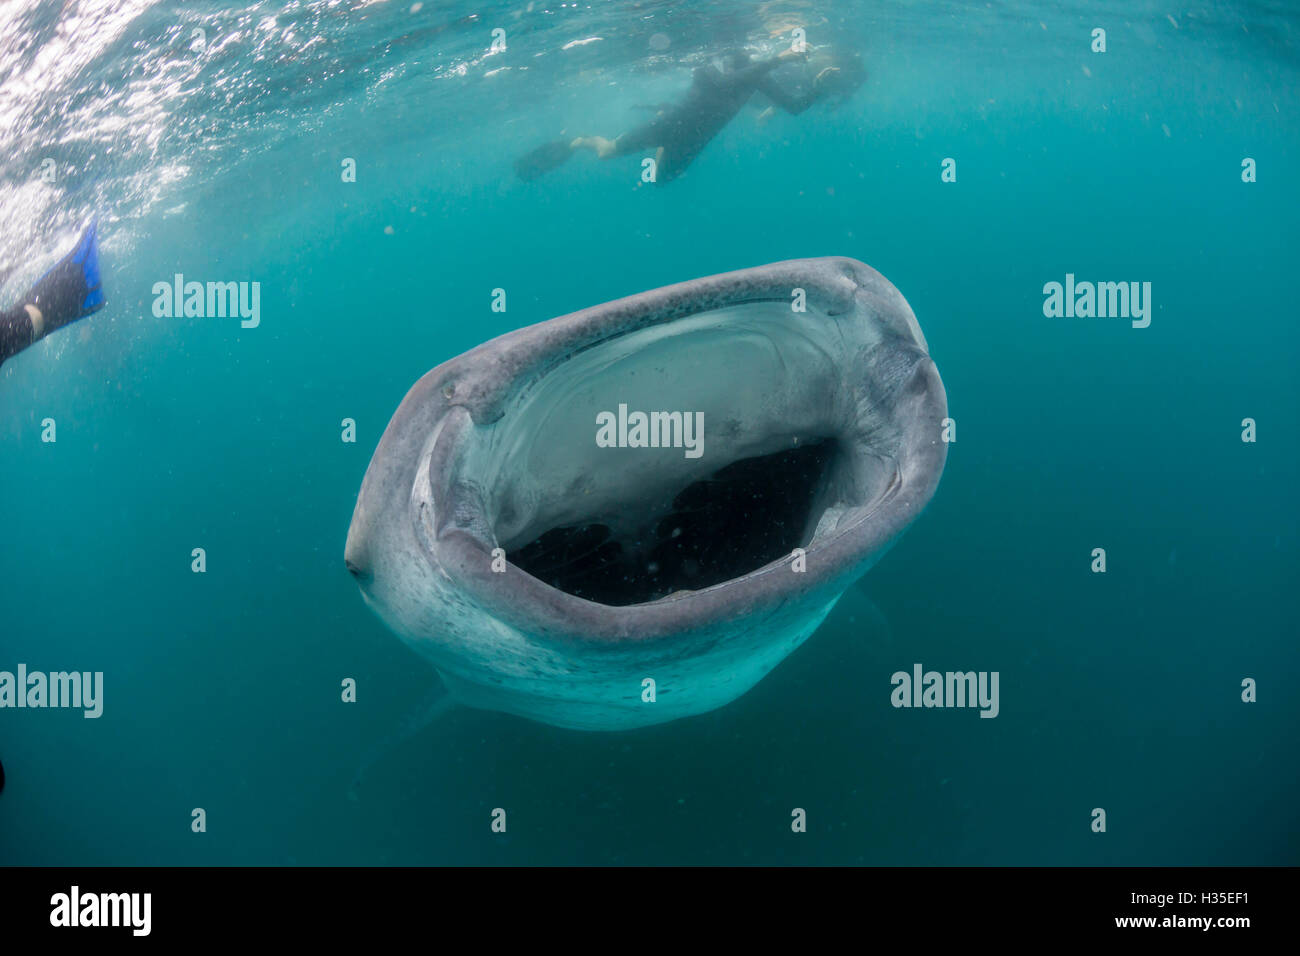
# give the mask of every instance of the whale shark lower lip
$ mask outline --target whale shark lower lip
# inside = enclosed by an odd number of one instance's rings
[[[616,730],[664,722],[722,707],[748,690],[814,631],[839,598],[895,541],[932,498],[945,462],[946,394],[915,317],[899,291],[874,269],[850,258],[787,261],[698,279],[620,299],[508,333],[438,366],[414,384],[391,419],[365,474],[348,534],[344,558],[372,609],[407,643],[428,658],[460,702],[580,730]],[[631,409],[659,413],[664,443],[598,442],[598,423],[626,428]],[[683,453],[674,412],[701,426],[698,456]]]

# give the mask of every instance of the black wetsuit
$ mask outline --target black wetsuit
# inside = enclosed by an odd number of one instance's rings
[[[12,309],[0,311],[0,364],[33,343],[33,327],[30,315],[25,308],[19,306]]]
[[[619,137],[615,142],[615,155],[624,155],[662,146],[663,152],[656,171],[656,182],[663,183],[673,180],[697,157],[707,143],[733,119],[755,92],[761,92],[786,111],[797,114],[812,105],[817,96],[812,91],[802,96],[791,95],[768,75],[785,61],[772,59],[742,66],[724,73],[711,65],[694,70],[692,85],[681,103],[662,110],[656,118]]]

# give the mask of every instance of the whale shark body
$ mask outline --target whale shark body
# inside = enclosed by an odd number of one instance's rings
[[[875,270],[850,258],[817,258],[782,262],[698,279],[613,301],[503,335],[431,370],[411,388],[387,427],[363,479],[347,540],[345,558],[370,607],[403,639],[433,664],[456,701],[568,728],[614,731],[669,721],[719,708],[741,696],[813,633],[846,589],[864,574],[919,514],[937,488],[945,459],[946,393],[913,312],[897,289]],[[694,423],[700,454],[684,454],[673,432],[682,423]]]

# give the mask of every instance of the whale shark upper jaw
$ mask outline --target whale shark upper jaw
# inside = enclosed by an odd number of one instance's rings
[[[359,494],[344,557],[371,605],[391,627],[430,658],[462,700],[566,726],[605,729],[656,722],[715,707],[741,693],[813,631],[841,593],[887,549],[932,497],[944,464],[945,392],[913,314],[897,290],[875,271],[851,259],[815,259],[784,262],[653,290],[509,333],[433,369],[409,391],[380,442]],[[693,690],[653,713],[631,706],[601,649],[638,648],[638,667],[668,661]],[[663,413],[654,447],[627,439],[632,414]],[[736,665],[715,679],[729,688],[703,693],[697,679],[725,659]]]

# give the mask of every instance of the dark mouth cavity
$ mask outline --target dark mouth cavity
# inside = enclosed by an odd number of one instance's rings
[[[642,520],[619,523],[638,530],[618,535],[597,517],[587,522],[551,528],[507,555],[509,561],[548,585],[578,597],[613,607],[650,602],[677,592],[704,589],[744,575],[788,554],[805,543],[816,523],[812,510],[840,448],[835,439],[822,438],[779,452],[738,460],[658,501],[629,503],[644,512]]]

